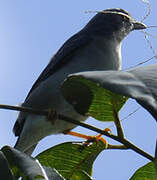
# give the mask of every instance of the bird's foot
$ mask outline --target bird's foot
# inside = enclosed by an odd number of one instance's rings
[[[57,118],[57,111],[55,109],[52,108],[48,109],[47,121],[48,120],[49,121],[54,125]]]
[[[101,138],[102,134],[99,134],[95,136],[92,136],[79,133],[71,131],[67,131],[69,132],[65,132],[65,134],[74,136],[86,139],[87,140],[84,144],[84,145],[88,145],[92,142],[97,142],[102,141],[107,147],[108,142],[102,137]],[[103,130],[111,133],[111,130],[109,128],[105,128],[107,129],[105,129]]]

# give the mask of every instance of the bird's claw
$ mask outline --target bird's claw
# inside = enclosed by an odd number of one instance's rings
[[[107,148],[108,143],[102,136],[101,138],[102,134],[99,134],[95,136],[93,136],[82,134],[75,132],[71,131],[67,131],[69,132],[66,132],[66,134],[78,137],[86,139],[86,141],[82,144],[86,146],[87,144],[87,146],[94,142],[97,142],[102,141],[105,145]]]

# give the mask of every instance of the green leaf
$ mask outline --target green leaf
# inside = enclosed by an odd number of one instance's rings
[[[151,162],[147,164],[142,167],[136,171],[134,175],[132,176],[130,180],[157,180],[157,176],[155,170],[155,166],[153,162]]]
[[[127,99],[129,99],[124,96],[116,94],[110,91],[103,88],[98,82],[96,83],[85,78],[80,76],[71,76],[66,80],[62,86],[62,93],[67,101],[72,104],[76,111],[82,114],[87,116],[91,116],[98,120],[105,121],[114,121],[114,114],[119,112],[122,107],[127,100]]]
[[[58,172],[56,169],[49,167],[43,166],[44,169],[49,179],[50,180],[65,180]]]
[[[85,83],[81,79],[81,84],[79,80],[79,79],[83,78],[88,80],[94,83],[94,84],[98,84],[105,89],[114,92],[112,93],[120,94],[123,96],[129,97],[134,99],[149,112],[150,112],[153,117],[157,120],[157,72],[156,74],[157,68],[157,64],[147,66],[133,69],[126,72],[120,71],[93,71],[76,73],[71,75],[63,84],[63,94],[65,97],[78,111],[79,113],[80,107],[78,106],[83,105],[83,101],[84,102],[86,103],[85,107],[81,107],[85,110],[81,110],[80,112],[84,112],[84,115],[89,110],[92,103],[92,102],[95,98],[94,99],[93,87]],[[102,95],[102,101],[98,98],[100,104],[101,102],[104,107],[104,98]],[[81,103],[78,103],[80,98]],[[76,85],[77,83],[78,81],[79,85]],[[77,86],[75,88],[74,85],[75,85]],[[72,79],[72,83],[70,82]],[[70,89],[72,86],[72,90]],[[71,91],[75,91],[74,93]],[[77,90],[75,89],[78,88]],[[86,91],[83,90],[85,89]],[[71,95],[69,94],[72,93]]]
[[[16,173],[17,173],[17,169],[14,168],[17,167],[24,177],[25,177],[31,180],[35,180],[33,179],[36,178],[40,176],[40,180],[48,180],[48,177],[47,177],[45,172],[41,165],[40,165],[38,161],[23,153],[15,149],[8,146],[6,146],[2,148],[2,151],[10,164],[13,168],[13,171]],[[19,174],[15,174],[16,178]]]
[[[4,153],[0,151],[0,179],[7,180],[14,180],[14,178],[9,165],[7,160],[4,154],[2,154]]]
[[[86,146],[81,143],[76,143],[70,142],[57,145],[43,152],[36,157],[42,165],[49,167],[55,168],[65,179],[72,180],[78,180],[76,179],[86,180],[91,179],[93,162],[102,150],[104,150],[106,147],[104,143],[100,141],[101,142],[96,142],[91,145],[87,146],[86,144]]]
[[[93,180],[93,178],[86,173],[86,172],[78,170],[77,172],[76,170],[75,174],[74,172],[71,178],[73,180]]]

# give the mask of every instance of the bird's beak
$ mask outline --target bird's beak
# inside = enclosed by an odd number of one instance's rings
[[[140,22],[135,21],[133,24],[133,30],[135,30],[146,29],[148,27],[146,25]]]

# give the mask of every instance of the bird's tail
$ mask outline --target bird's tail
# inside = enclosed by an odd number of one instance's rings
[[[23,150],[20,146],[20,142],[19,144],[20,139],[19,137],[14,147],[16,149],[22,152],[26,153],[26,154],[31,156],[34,150],[38,143],[35,144],[23,151]]]

